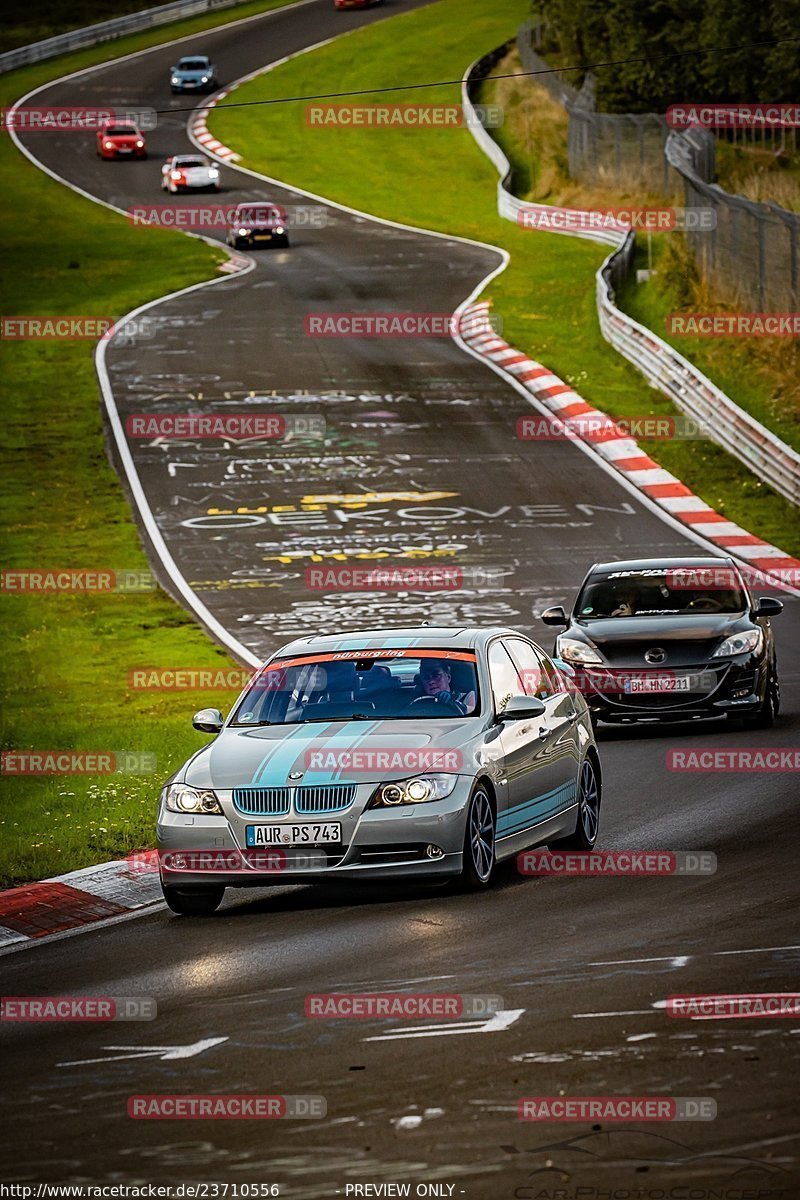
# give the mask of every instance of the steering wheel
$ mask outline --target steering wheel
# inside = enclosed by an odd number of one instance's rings
[[[464,715],[460,707],[453,700],[441,701],[432,696],[423,696],[415,699],[406,710],[406,714],[411,716],[424,713],[460,716]]]

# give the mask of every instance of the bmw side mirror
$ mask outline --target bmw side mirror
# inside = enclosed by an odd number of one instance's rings
[[[208,708],[198,711],[194,716],[192,722],[193,728],[201,732],[209,734],[216,734],[220,732],[224,723],[224,719],[219,709]]]
[[[517,720],[542,716],[546,711],[546,707],[542,701],[535,697],[519,695],[511,697],[502,712],[498,714],[498,719],[502,721],[509,720]]]
[[[540,618],[544,624],[555,626],[567,626],[569,621],[562,606],[554,606],[543,611]]]
[[[776,616],[783,611],[783,603],[775,598],[771,597],[760,597],[756,608],[752,614],[756,617],[765,617]]]

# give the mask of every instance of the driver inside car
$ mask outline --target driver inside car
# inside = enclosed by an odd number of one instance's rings
[[[464,716],[474,711],[476,703],[476,695],[474,691],[462,692],[453,692],[452,687],[452,678],[451,667],[445,660],[433,659],[427,659],[422,661],[420,668],[420,679],[423,695],[444,703],[453,703]]]

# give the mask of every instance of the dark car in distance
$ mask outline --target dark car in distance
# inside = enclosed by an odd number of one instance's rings
[[[233,248],[253,248],[259,246],[276,246],[285,248],[289,246],[289,236],[287,230],[286,216],[279,206],[268,202],[249,202],[238,205],[231,215],[226,241]]]
[[[775,645],[769,618],[782,612],[783,604],[773,597],[753,598],[737,564],[729,557],[690,557],[597,563],[592,566],[582,584],[570,617],[561,606],[546,609],[540,617],[545,624],[565,627],[556,640],[555,653],[575,669],[575,683],[587,701],[594,720],[617,723],[735,717],[757,727],[771,727],[779,711],[780,694]]]

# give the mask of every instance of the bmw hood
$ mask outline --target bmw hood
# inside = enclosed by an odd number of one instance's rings
[[[225,728],[214,741],[191,759],[183,771],[183,781],[192,786],[225,790],[237,787],[281,787],[298,783],[308,786],[341,783],[377,783],[437,772],[470,774],[477,765],[475,743],[479,742],[484,722],[472,717],[459,719],[323,721],[291,726],[235,727]]]

